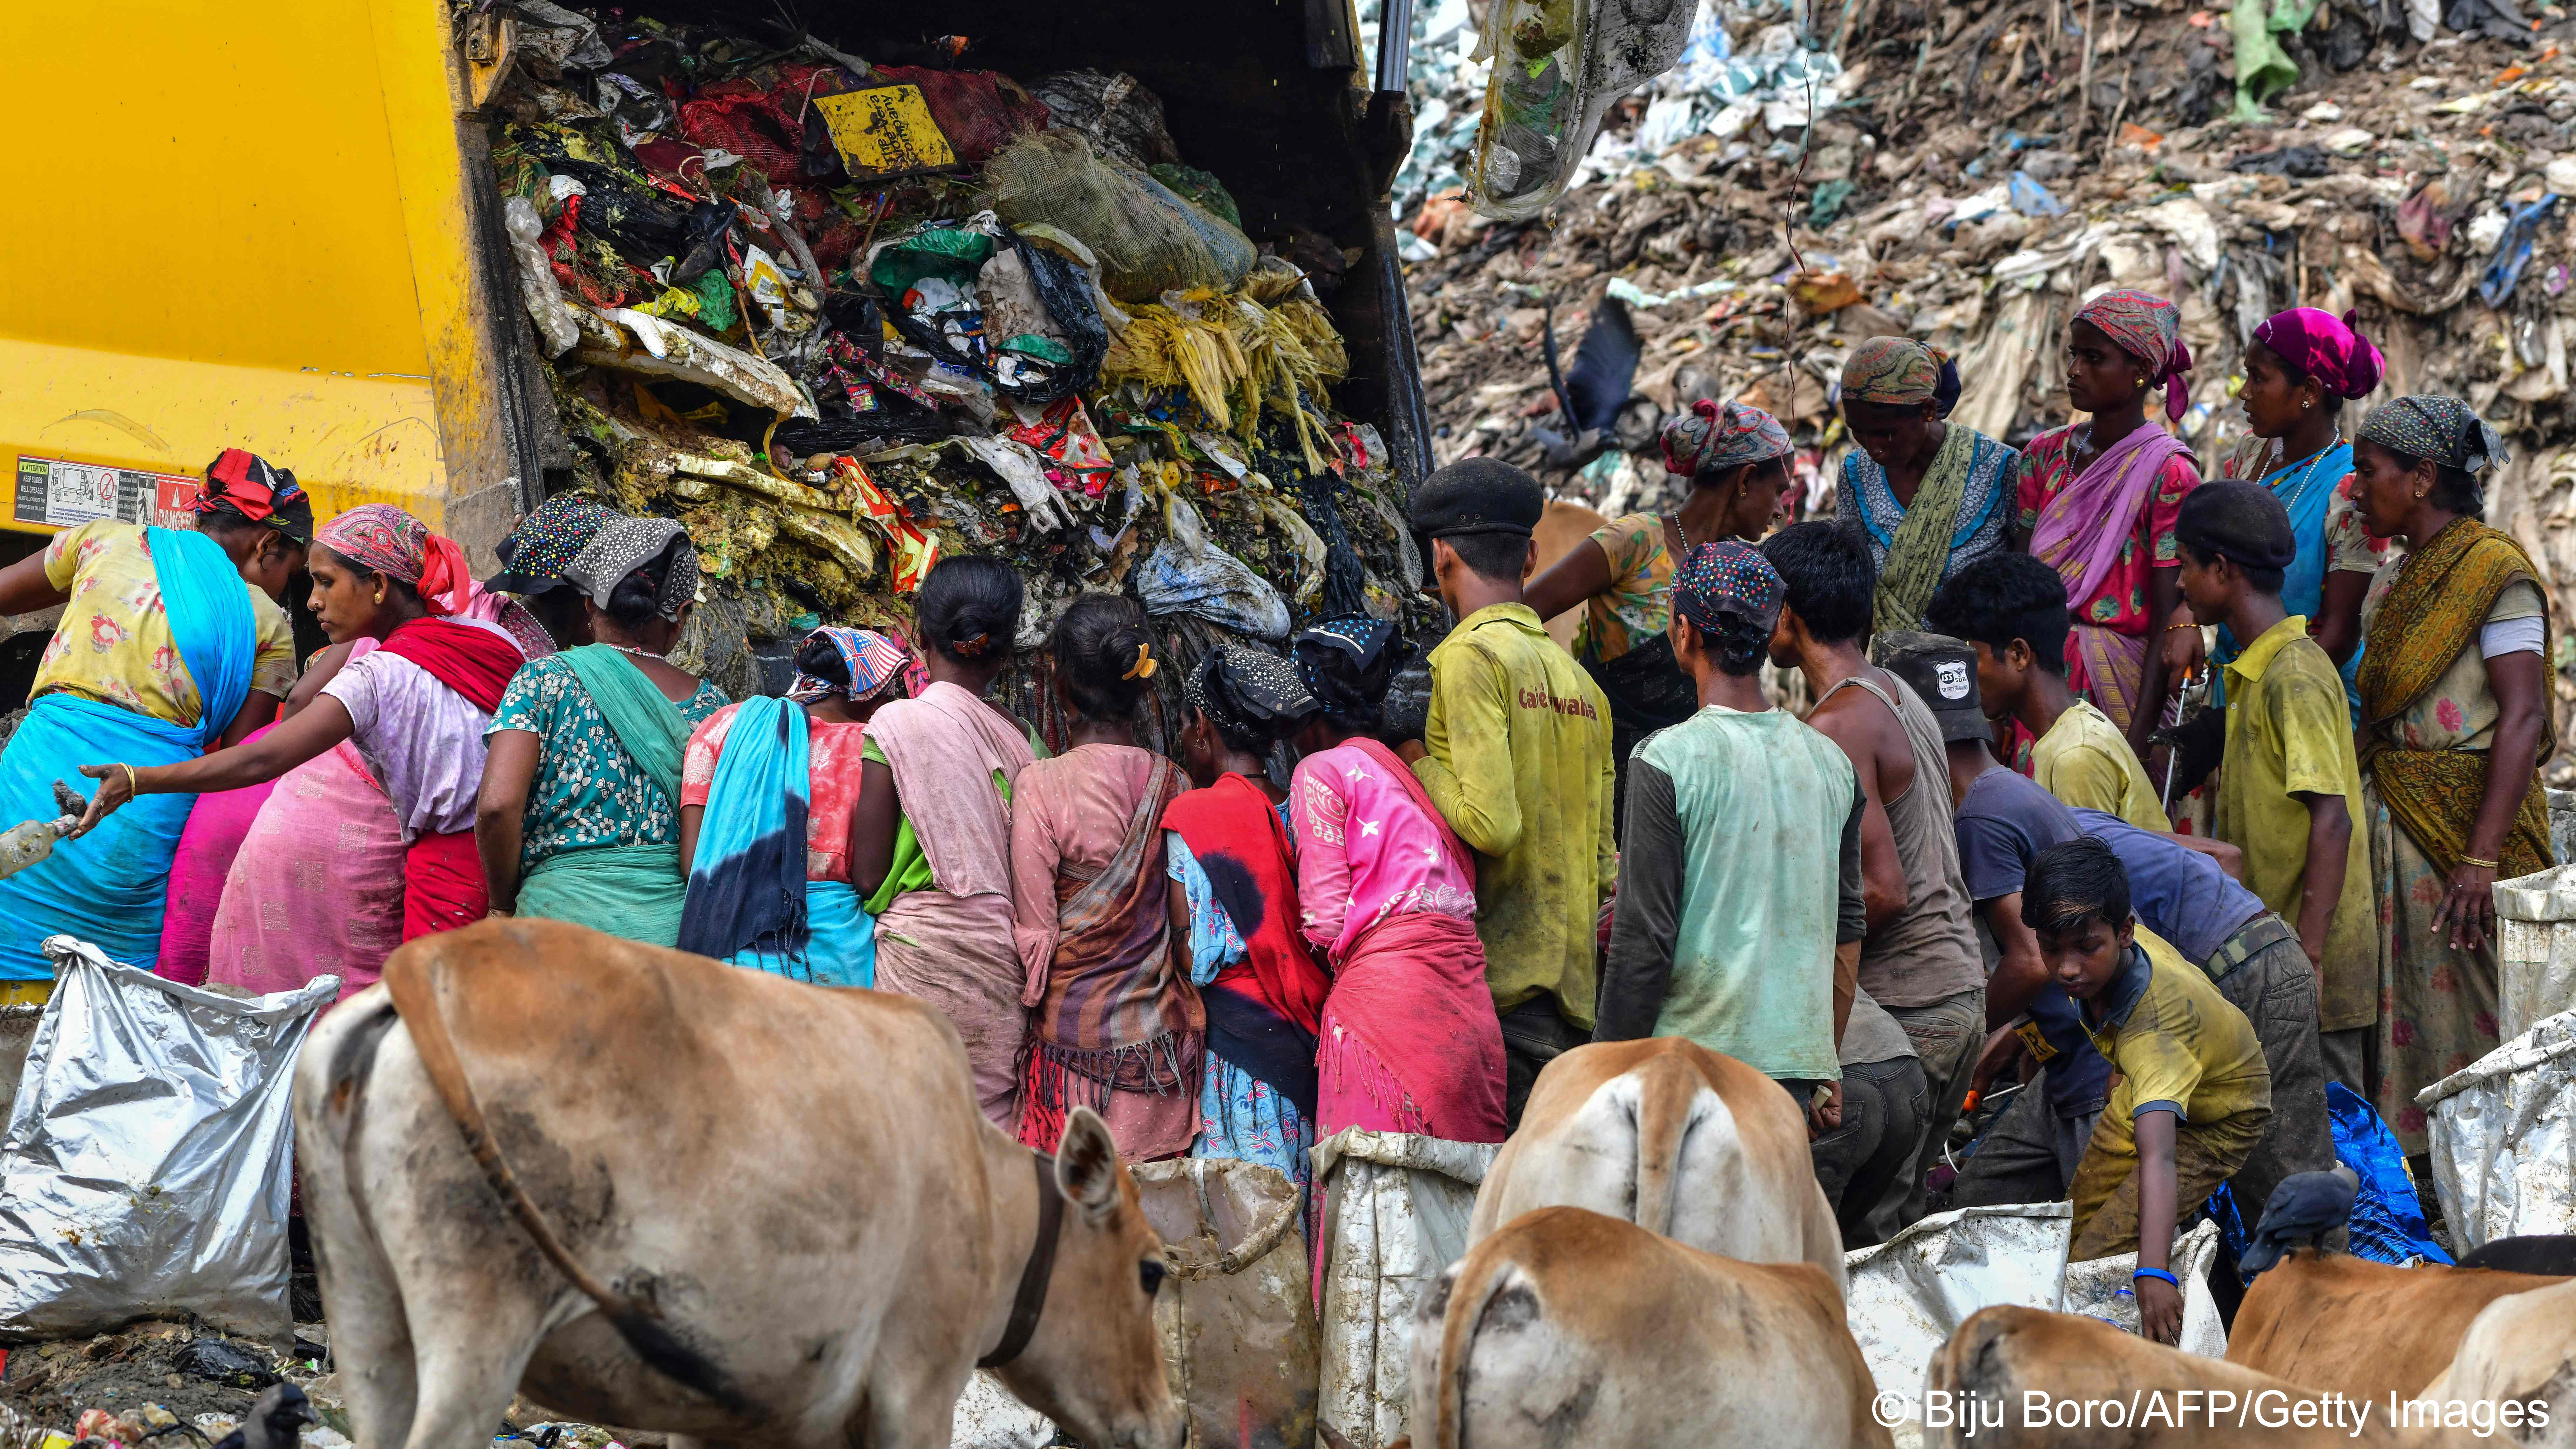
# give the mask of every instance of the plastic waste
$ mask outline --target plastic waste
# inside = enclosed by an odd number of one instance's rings
[[[2491,308],[2500,307],[2515,291],[2533,250],[2535,231],[2560,199],[2554,191],[2512,213],[2476,286],[2480,297]]]
[[[2567,1166],[2576,1156],[2576,1011],[2549,1016],[2467,1067],[2418,1092],[2415,1104],[2425,1112],[2433,1180],[2454,1242],[2465,1252],[2507,1236],[2576,1233],[2576,1181]]]
[[[66,813],[55,819],[26,821],[0,832],[0,879],[12,875],[49,857],[56,842],[68,835],[87,811],[88,802],[65,782],[58,779],[54,784],[55,801]]]
[[[1228,292],[1240,284],[1259,258],[1240,230],[1186,201],[1149,175],[1103,161],[1077,130],[1035,132],[1003,150],[987,165],[986,176],[1000,218],[1015,227],[1046,223],[1079,239],[1101,259],[1103,287],[1120,302],[1148,301],[1169,290],[1203,288]]]
[[[2300,73],[2276,38],[2276,33],[2295,34],[2309,21],[2317,0],[2237,0],[2230,14],[2230,28],[2234,41],[2237,120],[2256,121],[2263,119],[2262,103],[2297,82]]]
[[[1323,1194],[1318,1275],[1323,1357],[1318,1412],[1327,1441],[1357,1449],[1386,1449],[1405,1436],[1411,1403],[1411,1331],[1417,1300],[1464,1251],[1476,1191],[1500,1147],[1352,1128],[1334,1134],[1313,1149],[1316,1191]]]
[[[538,244],[545,228],[532,200],[513,195],[504,202],[504,225],[518,273],[521,297],[549,357],[559,356],[579,343],[580,329]]]
[[[179,984],[109,959],[94,947],[58,934],[43,943],[59,977],[36,1033],[0,1151],[0,1335],[57,1338],[107,1331],[142,1315],[200,1317],[210,1328],[282,1344],[289,1340],[287,1241],[292,1069],[316,1013],[339,994],[340,977],[325,973],[297,990],[243,1000]]]
[[[270,1362],[260,1355],[220,1338],[206,1337],[193,1340],[181,1347],[173,1357],[172,1365],[180,1373],[243,1390],[255,1392],[279,1381],[279,1376]]]
[[[1477,211],[1500,220],[1534,215],[1564,194],[1611,104],[1668,69],[1684,50],[1698,6],[1686,0],[1610,0],[1588,5],[1578,0],[1494,0],[1475,58],[1491,61],[1469,184]]]
[[[2047,188],[2024,171],[2017,170],[2012,173],[2008,183],[2010,203],[2015,210],[2026,216],[2051,217],[2062,214],[2067,208]]]
[[[1276,590],[1253,569],[1209,540],[1195,508],[1166,487],[1164,499],[1168,536],[1135,568],[1131,576],[1138,599],[1149,615],[1191,614],[1230,629],[1275,643],[1284,642],[1292,625],[1289,609]]]

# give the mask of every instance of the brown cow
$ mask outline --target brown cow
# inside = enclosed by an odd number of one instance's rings
[[[2570,1280],[2490,1270],[2431,1265],[2410,1269],[2310,1248],[2294,1249],[2249,1286],[2231,1330],[2226,1360],[2304,1386],[2358,1395],[2411,1397],[2432,1381],[2450,1361],[2471,1321],[2497,1299]]]
[[[1926,1394],[1927,1449],[2192,1449],[2241,1441],[2265,1449],[2326,1449],[2356,1445],[2403,1449],[2464,1449],[2478,1441],[2444,1430],[2389,1425],[2387,1392],[2357,1398],[2297,1385],[2225,1361],[2193,1355],[2140,1338],[2099,1319],[2013,1306],[1984,1308],[1964,1321],[1933,1359]]]
[[[570,1417],[779,1449],[945,1449],[955,1401],[980,1355],[1013,1392],[1093,1445],[1178,1449],[1187,1419],[1167,1388],[1150,1312],[1164,1260],[1104,1123],[1077,1109],[1055,1159],[1032,1154],[981,1116],[959,1036],[936,1010],[896,995],[820,988],[555,922],[489,921],[407,943],[387,962],[384,983],[348,999],[315,1030],[298,1063],[295,1105],[304,1198],[344,1389],[359,1440],[375,1449],[475,1449],[518,1391]]]
[[[1803,1117],[1790,1095],[1765,1074],[1681,1037],[1587,1044],[1553,1058],[1535,1082],[1520,1128],[1507,1141],[1482,1181],[1468,1230],[1471,1245],[1528,1211],[1549,1205],[1582,1207],[1625,1219],[1698,1249],[1751,1262],[1814,1264],[1840,1292],[1847,1281],[1842,1243],[1832,1208],[1815,1176]]]
[[[1562,1445],[1630,1449],[1853,1449],[1890,1444],[1889,1432],[1872,1418],[1872,1374],[1849,1332],[1838,1286],[1806,1264],[1752,1264],[1697,1251],[1617,1219],[1573,1207],[1526,1213],[1476,1246],[1421,1297],[1413,1324],[1411,1438],[1426,1449],[1562,1449]]]

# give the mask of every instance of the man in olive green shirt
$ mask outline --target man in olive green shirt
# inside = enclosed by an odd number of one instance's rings
[[[2186,499],[2176,523],[2182,591],[2199,623],[2225,623],[2239,640],[2252,640],[2227,667],[2225,741],[2212,817],[2212,835],[2243,852],[2244,885],[2294,928],[2319,978],[2321,1044],[2334,1077],[2358,1092],[2365,1088],[2364,1043],[2377,1020],[2377,936],[2358,770],[2341,672],[2308,633],[2306,618],[2287,614],[2278,594],[2296,545],[2285,507],[2267,488],[2240,479],[2204,483]]]
[[[1427,480],[1411,506],[1411,526],[1430,540],[1427,551],[1441,597],[1460,622],[1429,657],[1432,691],[1424,742],[1402,747],[1420,782],[1457,835],[1477,853],[1477,924],[1507,1051],[1507,1123],[1516,1126],[1536,1076],[1549,1059],[1589,1039],[1595,1018],[1597,916],[1617,877],[1610,705],[1598,686],[1549,636],[1520,593],[1544,494],[1531,476],[1498,460],[1475,457],[1441,470]]]

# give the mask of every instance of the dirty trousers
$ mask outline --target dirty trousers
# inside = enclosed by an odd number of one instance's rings
[[[1901,1184],[1916,1156],[1934,1100],[1921,1063],[1915,1056],[1844,1067],[1842,1125],[1811,1142],[1811,1159],[1819,1184],[1834,1207],[1846,1248],[1865,1246],[1882,1240],[1863,1221],[1892,1184]]]
[[[1499,1017],[1505,1055],[1506,1081],[1506,1131],[1516,1130],[1538,1075],[1556,1057],[1591,1040],[1590,1033],[1566,1020],[1559,1010],[1554,995],[1542,993]]]
[[[1983,987],[1918,1007],[1886,1007],[1916,1049],[1930,1092],[1930,1103],[1920,1124],[1913,1161],[1868,1202],[1855,1203],[1854,1221],[1864,1221],[1873,1241],[1882,1241],[1923,1216],[1929,1203],[1928,1174],[1940,1163],[1952,1127],[1958,1118],[1987,1034]]]
[[[2220,994],[2246,1015],[2257,1036],[2271,1077],[2271,1117],[2268,1127],[2232,1180],[2237,1211],[2249,1229],[2257,1222],[2271,1194],[2284,1177],[2300,1172],[2330,1170],[2337,1161],[2325,1096],[2326,1072],[2317,1024],[2319,1015],[2315,976],[2294,933],[2268,912],[2227,943],[2243,960],[2215,984]]]
[[[2135,1251],[2139,1245],[2141,1164],[2126,1101],[2117,1100],[2100,1117],[2071,1187],[2074,1241],[2068,1260],[2081,1262]],[[2248,1109],[2207,1124],[2177,1121],[2175,1137],[2176,1211],[2178,1220],[2189,1216],[2242,1167],[2261,1139],[2272,1115],[2269,1106]]]

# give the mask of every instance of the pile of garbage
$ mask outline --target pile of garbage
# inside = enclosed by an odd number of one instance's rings
[[[178,1322],[148,1322],[91,1337],[23,1345],[8,1350],[0,1371],[0,1439],[16,1449],[174,1449],[203,1447],[223,1439],[248,1412],[259,1393],[283,1381],[309,1393],[321,1421],[302,1435],[309,1449],[347,1449],[349,1424],[333,1388],[327,1330],[316,1324],[299,1324],[288,1352],[274,1352],[253,1341],[204,1332]]]
[[[1801,509],[1827,511],[1844,441],[1836,403],[1840,363],[1860,338],[1911,333],[1957,356],[1967,386],[1955,419],[2015,443],[2068,419],[2057,360],[2068,316],[2102,287],[2140,287],[2177,298],[2196,365],[2182,431],[2213,474],[2245,429],[2234,399],[2252,326],[2291,305],[2354,311],[2390,361],[2385,395],[2427,390],[2465,396],[2509,435],[2517,456],[2488,492],[2488,519],[2519,537],[2553,585],[2576,576],[2576,430],[2567,357],[2576,329],[2568,198],[2576,197],[2576,62],[2560,7],[2477,0],[2450,6],[2247,0],[2231,12],[2116,0],[1848,0],[1838,6],[1706,0],[1679,66],[1610,109],[1566,198],[1543,219],[1482,217],[1467,193],[1487,65],[1468,0],[1414,10],[1414,144],[1396,191],[1437,462],[1486,453],[1530,467],[1562,495],[1616,512],[1662,496],[1655,428],[1698,398],[1743,398],[1783,416],[1800,444]]]
[[[694,538],[712,587],[684,651],[737,693],[766,685],[742,655],[826,620],[905,629],[910,589],[940,556],[1005,556],[1030,585],[1021,643],[1037,643],[1080,591],[1125,590],[1174,623],[1187,655],[1217,631],[1280,642],[1297,616],[1355,610],[1402,614],[1415,572],[1387,447],[1375,427],[1336,411],[1332,392],[1352,367],[1326,303],[1346,258],[1247,234],[1223,176],[1185,162],[1156,96],[1130,75],[1078,70],[1019,76],[971,67],[964,40],[888,44],[869,59],[769,22],[683,24],[518,0],[509,56],[483,108],[523,299],[580,492],[631,512],[677,516]]]

